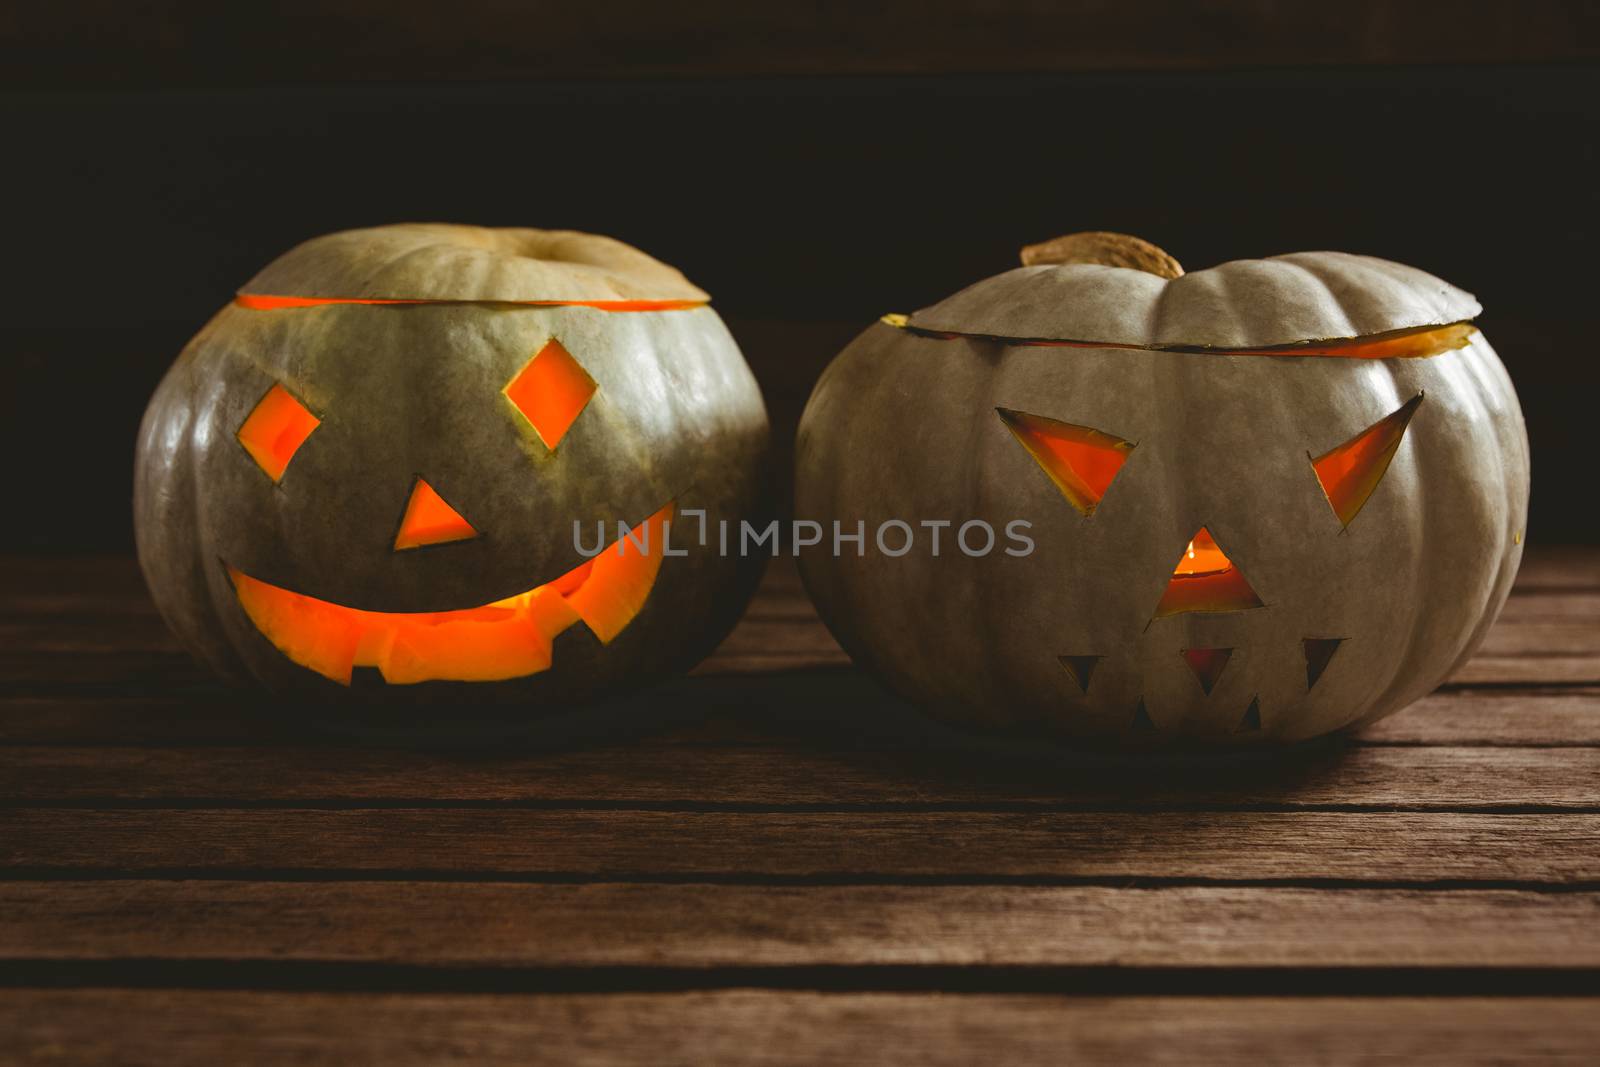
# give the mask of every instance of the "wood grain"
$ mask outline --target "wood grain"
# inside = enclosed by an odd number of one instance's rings
[[[67,802],[119,803],[202,800],[214,805],[404,802],[560,805],[569,807],[922,808],[962,809],[1157,806],[1164,808],[1347,808],[1485,810],[1532,809],[1600,811],[1600,748],[1358,747],[1263,759],[1175,763],[1158,759],[1150,768],[1119,760],[1106,765],[1015,745],[979,755],[950,751],[806,750],[788,746],[623,746],[523,756],[437,754],[351,747],[209,748],[191,749],[32,746],[10,752],[0,770],[0,802],[46,807]]]
[[[1591,545],[1547,545],[1531,544],[1523,556],[1516,583],[1517,590],[1524,592],[1568,592],[1576,590],[1595,591],[1600,590],[1600,556]]]
[[[195,687],[213,684],[213,676],[183,652],[154,649],[116,650],[71,649],[58,647],[31,652],[0,651],[0,672],[16,695],[120,694],[157,687]],[[742,624],[715,653],[691,672],[696,676],[749,675],[789,671],[849,668],[851,662],[819,623]],[[1447,684],[1517,686],[1558,685],[1600,686],[1600,653],[1564,655],[1519,654],[1479,655],[1467,663]],[[164,638],[148,638],[146,644],[160,643]],[[750,631],[766,631],[756,640]]]
[[[634,733],[629,744],[831,744],[851,747],[906,748],[925,743],[906,715],[896,715],[873,684],[853,674],[833,673],[821,676],[787,673],[756,677],[698,678],[670,690],[689,711],[667,732]],[[211,684],[196,687],[181,695],[78,697],[0,697],[0,744],[101,745],[223,745],[304,744],[311,740],[305,729],[271,708],[240,704],[237,693]],[[1600,745],[1600,689],[1576,687],[1544,689],[1449,689],[1437,692],[1353,737],[1350,744],[1516,745],[1521,746]]]
[[[1600,745],[1600,689],[1576,688],[1568,690],[1458,690],[1437,692],[1398,713],[1365,729],[1355,739],[1357,743],[1383,744],[1498,745]]]
[[[341,1067],[354,1063],[593,1064],[913,1064],[936,1067],[990,1063],[1092,1063],[1395,1062],[1415,1064],[1590,1062],[1600,1035],[1600,1002],[1585,998],[1422,998],[1116,997],[1048,995],[938,995],[735,990],[646,994],[506,995],[335,994],[177,990],[0,990],[0,1028],[9,1035],[7,1050],[21,1063],[161,1063],[179,1067],[255,1060]]]
[[[558,884],[99,880],[0,883],[0,957],[11,961],[144,959],[238,961],[405,962],[413,966],[734,968],[791,966],[1224,967],[1600,967],[1600,894],[1493,890],[1443,891],[1231,887],[819,886],[668,884]]]
[[[1600,686],[1600,655],[1567,656],[1557,655],[1546,656],[1528,655],[1509,656],[1479,655],[1472,659],[1450,678],[1446,684],[1460,686],[1488,685],[1497,686],[1520,686],[1543,685]]]
[[[1529,621],[1600,621],[1600,594],[1592,590],[1543,589],[1531,584],[1539,577],[1537,571],[1527,577],[1527,584],[1521,585],[1507,601],[1501,612],[1500,621],[1506,623]],[[1543,552],[1533,556],[1535,562],[1545,557]],[[1574,577],[1581,581],[1581,575]]]
[[[434,877],[495,874],[543,880],[818,880],[982,882],[1152,879],[1190,881],[1548,884],[1589,887],[1600,882],[1600,816],[1366,812],[786,813],[464,809],[232,810],[176,808],[126,811],[26,808],[6,812],[0,866],[21,874],[88,872],[182,875],[299,872],[346,878],[381,872]]]
[[[0,678],[0,1003],[1,1061],[39,1062],[567,1063],[1225,1061],[1519,1062],[1589,1058],[1600,1045],[1600,1001],[1589,1000],[1600,962],[1600,552],[1537,552],[1484,650],[1452,684],[1353,739],[1264,758],[1160,759],[1148,766],[974,740],[939,728],[847,668],[787,566],[774,567],[746,619],[697,677],[675,681],[643,701],[579,715],[497,752],[424,753],[312,738],[276,704],[221,687],[171,644],[127,560],[1,568]]]

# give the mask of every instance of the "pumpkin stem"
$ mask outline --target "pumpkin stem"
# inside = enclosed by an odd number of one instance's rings
[[[1142,239],[1128,235],[1101,231],[1090,231],[1070,234],[1023,247],[1020,254],[1022,265],[1089,263],[1140,270],[1171,280],[1180,276],[1185,272],[1176,259],[1160,248]]]

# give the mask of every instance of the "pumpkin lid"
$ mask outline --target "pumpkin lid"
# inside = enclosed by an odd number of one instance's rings
[[[1025,340],[1075,341],[1155,348],[1259,348],[1355,338],[1464,322],[1481,313],[1480,303],[1470,294],[1416,268],[1373,257],[1336,252],[1306,252],[1228,262],[1189,274],[1156,246],[1120,234],[1075,234],[1022,250],[1025,266],[985,279],[907,317],[911,329]]]
[[[432,223],[408,223],[337,232],[307,240],[267,265],[238,291],[240,295],[340,300],[536,302],[675,301],[704,302],[710,298],[675,269],[616,239],[577,231],[486,227]]]

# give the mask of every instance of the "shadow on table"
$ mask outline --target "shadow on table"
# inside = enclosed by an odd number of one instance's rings
[[[933,721],[853,668],[770,674],[686,677],[616,700],[534,720],[474,719],[472,708],[433,707],[409,724],[334,728],[334,743],[419,748],[466,764],[594,748],[617,749],[621,761],[629,748],[674,745],[739,748],[790,749],[821,777],[833,772],[879,781],[883,793],[895,782],[916,793],[962,788],[984,794],[1056,797],[1068,802],[1096,796],[1136,803],[1148,798],[1223,788],[1266,805],[1312,783],[1342,761],[1345,745],[1336,738],[1290,746],[1237,749],[1158,747],[1127,749],[1076,747],[1057,738],[1017,739],[958,730]],[[286,709],[326,734],[332,725],[308,708],[289,709],[265,699],[255,705],[263,729],[282,741]],[[461,729],[439,728],[440,719]]]

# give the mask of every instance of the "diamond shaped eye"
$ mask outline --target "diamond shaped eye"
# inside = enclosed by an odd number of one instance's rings
[[[275,384],[258,403],[235,434],[239,442],[266,474],[275,482],[280,481],[289,463],[299,448],[320,424],[320,420],[280,384]]]
[[[551,339],[522,369],[502,391],[532,426],[547,447],[553,451],[597,390],[597,385],[559,341]]]

